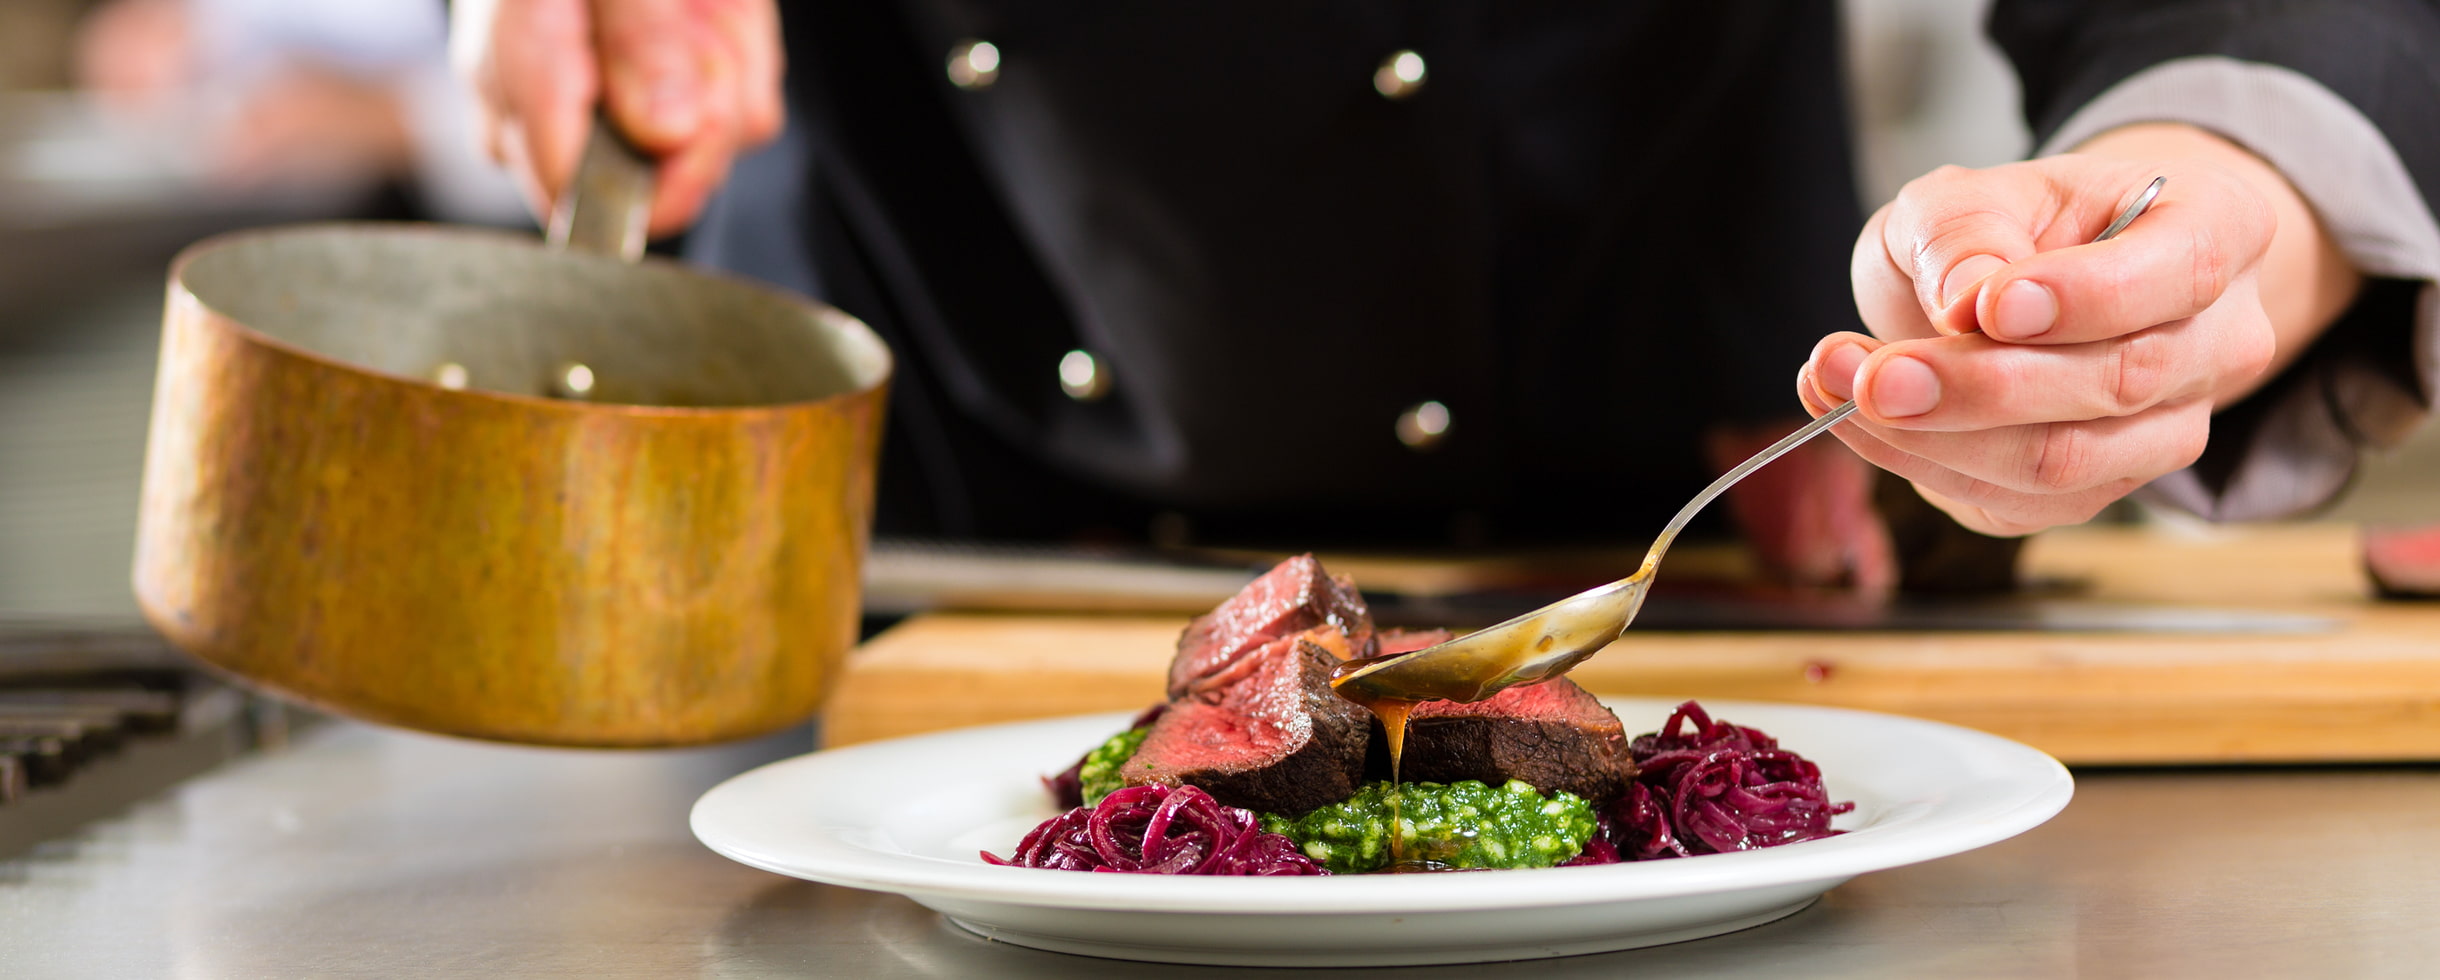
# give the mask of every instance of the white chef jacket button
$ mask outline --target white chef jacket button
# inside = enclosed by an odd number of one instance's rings
[[[1391,54],[1381,62],[1373,76],[1373,84],[1379,94],[1392,101],[1402,100],[1411,96],[1423,86],[1427,75],[1426,65],[1422,57],[1412,50],[1401,50]]]
[[[1436,448],[1445,438],[1453,421],[1448,407],[1437,401],[1426,401],[1410,407],[1398,416],[1394,429],[1398,440],[1414,451],[1426,452]]]
[[[947,62],[947,73],[950,81],[958,88],[971,91],[988,88],[996,82],[1000,66],[1000,51],[992,42],[981,40],[970,40],[958,44],[950,50]]]
[[[1062,357],[1058,365],[1058,375],[1061,389],[1070,398],[1079,402],[1097,401],[1108,394],[1112,383],[1111,372],[1092,352],[1078,349],[1069,351]]]

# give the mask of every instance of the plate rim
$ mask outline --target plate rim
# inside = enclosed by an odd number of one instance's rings
[[[730,834],[721,811],[767,789],[762,783],[804,778],[801,772],[848,766],[865,757],[920,751],[930,744],[1017,733],[1028,729],[1124,725],[1133,712],[1090,713],[959,728],[812,752],[757,767],[726,779],[699,797],[689,815],[690,830],[711,850],[739,863],[791,877],[918,898],[925,895],[1044,908],[1243,915],[1425,913],[1474,909],[1555,907],[1734,892],[1757,888],[1831,882],[1959,854],[2011,838],[2048,821],[2073,799],[2073,776],[2056,759],[2014,740],[1945,722],[1869,710],[1785,702],[1698,699],[1713,715],[1770,728],[1769,715],[1863,716],[1883,725],[1914,726],[1939,735],[1959,752],[1972,747],[2022,766],[2012,798],[1971,808],[1973,820],[1946,820],[1896,839],[1874,835],[1872,826],[1849,834],[1758,851],[1586,867],[1535,869],[1517,876],[1336,876],[1320,879],[1091,875],[960,862],[903,852],[886,852],[839,840],[823,840],[811,853],[794,846],[775,852]],[[1604,705],[1673,706],[1687,698],[1603,697]]]

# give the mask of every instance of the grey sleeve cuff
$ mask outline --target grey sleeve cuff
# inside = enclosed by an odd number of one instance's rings
[[[2347,101],[2304,74],[2281,67],[2214,55],[2170,60],[2128,77],[2074,113],[2040,149],[2041,156],[2061,152],[2112,128],[2144,122],[2182,122],[2208,129],[2244,146],[2277,168],[2312,206],[2348,258],[2367,276],[2419,282],[2407,351],[2419,392],[2361,356],[2305,357],[2290,369],[2315,375],[2256,396],[2277,399],[2249,432],[2214,432],[2214,440],[2237,438],[2245,442],[2235,468],[2215,489],[2193,467],[2163,476],[2144,489],[2143,497],[2222,522],[2292,516],[2330,502],[2351,479],[2362,446],[2395,446],[2430,413],[2429,393],[2440,390],[2440,240],[2440,226],[2395,149],[2374,124]]]

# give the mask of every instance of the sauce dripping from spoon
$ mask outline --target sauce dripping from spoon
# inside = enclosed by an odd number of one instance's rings
[[[1451,870],[1441,862],[1408,858],[1402,828],[1402,796],[1400,771],[1405,733],[1412,710],[1422,700],[1385,696],[1372,688],[1342,685],[1345,679],[1369,666],[1399,654],[1347,660],[1333,669],[1332,688],[1340,696],[1367,709],[1382,723],[1387,739],[1391,763],[1390,820],[1391,873],[1410,873]]]

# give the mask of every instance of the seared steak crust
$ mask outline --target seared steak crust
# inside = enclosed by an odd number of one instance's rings
[[[1472,779],[1496,786],[1515,778],[1546,792],[1567,791],[1601,805],[1625,793],[1636,772],[1622,723],[1593,696],[1565,678],[1512,688],[1478,704],[1434,701],[1419,703],[1410,716],[1399,776],[1406,781],[1450,782]],[[1385,737],[1372,764],[1374,778],[1388,778]]]
[[[1120,774],[1129,785],[1196,785],[1223,804],[1266,813],[1296,814],[1350,797],[1362,782],[1373,720],[1368,712],[1330,690],[1331,670],[1351,651],[1347,638],[1336,626],[1321,626],[1302,634],[1280,638],[1243,655],[1235,682],[1215,692],[1216,701],[1190,699],[1176,702],[1157,720]]]
[[[1325,625],[1340,628],[1360,656],[1373,649],[1373,625],[1366,605],[1350,579],[1330,576],[1310,554],[1285,560],[1216,608],[1193,621],[1182,634],[1170,669],[1167,696],[1173,700],[1191,697],[1211,702],[1243,673],[1242,659],[1257,649],[1280,638]]]

